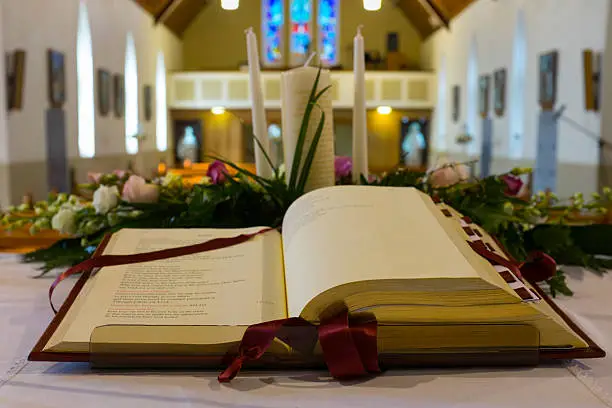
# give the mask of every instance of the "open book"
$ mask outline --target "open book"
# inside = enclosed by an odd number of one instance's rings
[[[50,360],[53,353],[89,353],[93,332],[100,327],[114,327],[113,335],[103,341],[135,345],[141,350],[222,355],[238,343],[248,326],[256,323],[298,316],[316,324],[322,314],[342,304],[353,315],[374,315],[379,325],[379,353],[414,353],[436,350],[484,350],[493,343],[507,347],[525,346],[526,339],[509,335],[503,328],[517,326],[537,329],[539,350],[592,350],[593,343],[534,287],[506,268],[494,266],[471,247],[470,242],[479,241],[491,251],[506,257],[496,241],[452,209],[433,202],[428,196],[413,188],[395,188],[348,186],[319,189],[298,199],[287,212],[281,233],[273,230],[257,236],[246,243],[210,252],[145,263],[102,268],[86,280],[67,308],[39,344],[39,350]],[[218,229],[122,230],[112,236],[104,250],[105,254],[133,254],[198,243],[211,239],[259,231],[263,228],[238,229]]]

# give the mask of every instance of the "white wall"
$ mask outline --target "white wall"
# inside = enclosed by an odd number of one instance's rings
[[[6,115],[6,103],[7,99],[0,97],[0,165],[8,162],[9,158],[8,145],[8,139],[9,141]],[[0,59],[0,78],[5,78],[6,74],[5,59]],[[6,81],[0,81],[0,95],[6,95]],[[3,30],[0,29],[0,49],[3,49],[4,39]],[[3,7],[0,2],[0,21],[3,21]],[[0,195],[2,195],[2,190],[0,187]],[[1,183],[4,180],[0,180]]]
[[[524,99],[525,119],[525,130],[522,160],[534,160],[536,153],[537,118],[539,113],[538,94],[538,54],[555,49],[559,51],[560,58],[558,82],[557,106],[566,105],[565,115],[595,133],[600,134],[600,114],[585,111],[582,59],[582,50],[586,48],[603,51],[605,44],[608,8],[608,0],[507,0],[501,1],[479,0],[453,21],[449,30],[441,30],[432,36],[425,44],[423,52],[425,68],[437,69],[442,55],[446,55],[447,88],[447,124],[446,145],[449,152],[459,154],[464,151],[454,141],[466,121],[467,103],[466,88],[468,57],[471,42],[474,38],[478,47],[478,64],[479,74],[491,74],[499,68],[508,68],[506,111],[502,118],[497,118],[492,111],[492,91],[490,102],[495,141],[493,171],[501,171],[513,164],[509,159],[509,115],[512,69],[513,42],[519,10],[523,10],[526,24],[527,52],[526,90]],[[580,185],[564,185],[563,172],[559,174],[559,191],[564,192],[576,188],[587,191],[596,189],[598,154],[598,145],[561,121],[558,143],[559,165],[589,166],[592,170],[592,177]],[[451,86],[462,85],[461,120],[456,124],[451,121]],[[480,144],[480,119],[476,134],[476,143]],[[437,136],[437,121],[434,121],[433,135]]]
[[[45,110],[49,107],[46,51],[49,47],[66,54],[67,101],[64,107],[66,117],[68,157],[78,157],[77,132],[77,109],[76,64],[75,56],[79,0],[3,0],[2,32],[5,50],[26,49],[27,55],[23,110],[10,113],[8,118],[10,163],[45,161],[46,156],[45,135]],[[136,43],[140,84],[140,114],[145,132],[150,136],[141,147],[141,151],[155,151],[155,118],[149,123],[144,123],[142,84],[155,85],[156,56],[160,49],[164,52],[168,71],[182,69],[182,45],[179,39],[162,26],[155,26],[151,16],[147,14],[131,0],[84,0],[88,8],[93,43],[94,69],[103,68],[113,73],[123,73],[127,32],[132,31]],[[125,128],[123,119],[116,119],[112,111],[108,117],[100,117],[96,106],[96,157],[110,155],[125,154]],[[97,83],[97,71],[93,82]]]

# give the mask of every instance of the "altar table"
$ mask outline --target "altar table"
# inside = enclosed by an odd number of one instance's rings
[[[612,358],[568,362],[564,365],[519,369],[467,369],[390,371],[378,377],[342,383],[332,380],[323,372],[267,372],[243,373],[230,384],[218,384],[215,372],[182,371],[148,372],[93,371],[85,364],[29,363],[24,359],[51,319],[52,313],[47,300],[47,292],[52,278],[32,279],[36,274],[34,266],[20,264],[16,255],[0,255],[0,408],[61,407],[113,407],[181,407],[257,408],[270,407],[374,407],[381,408],[404,407],[538,407],[612,407]],[[575,297],[558,299],[558,303],[574,316],[602,347],[612,354],[612,275],[600,277],[580,269],[570,269],[570,284],[575,293]],[[66,294],[72,282],[60,285],[58,297]]]

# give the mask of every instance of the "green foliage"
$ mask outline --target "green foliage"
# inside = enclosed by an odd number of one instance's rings
[[[50,195],[48,200],[36,203],[33,215],[24,213],[28,208],[11,209],[1,220],[6,228],[19,228],[32,223],[31,232],[51,228],[54,216],[63,208],[73,212],[78,238],[63,240],[48,248],[24,255],[24,262],[41,263],[41,276],[53,269],[74,265],[88,258],[106,234],[125,228],[241,228],[257,226],[281,227],[285,214],[293,202],[304,194],[308,178],[327,118],[317,103],[330,87],[318,91],[321,73],[319,69],[308,99],[297,140],[290,176],[287,183],[282,171],[274,166],[267,153],[265,159],[274,171],[273,178],[263,178],[223,158],[215,158],[236,171],[238,175],[218,184],[198,184],[187,187],[180,177],[172,175],[148,182],[158,185],[159,201],[151,204],[136,204],[121,201],[107,213],[99,214],[91,203],[78,197],[62,194]],[[559,264],[583,266],[600,273],[612,267],[612,259],[599,257],[603,255],[612,256],[612,226],[570,226],[567,222],[572,212],[593,211],[603,213],[612,201],[612,190],[604,189],[603,196],[596,194],[588,203],[581,194],[574,195],[569,205],[560,207],[557,196],[540,193],[528,202],[508,195],[508,185],[504,178],[524,174],[531,169],[515,169],[508,174],[471,181],[459,181],[443,188],[432,183],[430,173],[397,169],[373,180],[360,179],[362,185],[393,187],[414,187],[436,199],[444,202],[470,218],[499,240],[513,258],[524,262],[531,251],[543,251],[555,258]],[[99,182],[80,187],[85,190],[95,191],[101,186],[117,186],[119,191],[129,182],[129,174],[119,175],[102,175]],[[571,295],[563,271],[559,270],[547,283],[551,294]],[[312,116],[317,106],[322,112],[308,147],[307,142]],[[553,210],[563,215],[552,222],[545,222]],[[351,176],[339,180],[339,184],[352,184]],[[254,138],[257,145],[261,148],[260,140]]]

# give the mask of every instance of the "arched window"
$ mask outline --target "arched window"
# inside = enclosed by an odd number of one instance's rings
[[[447,94],[446,63],[446,56],[443,55],[440,60],[438,75],[438,93],[437,116],[437,124],[436,147],[439,150],[445,150],[447,146],[446,140],[447,126],[447,117],[446,113],[447,99]]]
[[[467,111],[466,109],[467,119],[466,123],[468,133],[472,136],[473,140],[468,146],[468,154],[473,155],[478,153],[480,144],[477,140],[478,104],[478,93],[479,89],[478,82],[478,52],[476,39],[474,38],[471,44],[469,54],[467,76]]]
[[[126,141],[126,151],[129,155],[138,153],[138,139],[134,137],[139,134],[139,95],[138,72],[136,51],[134,39],[132,34],[128,32],[127,39],[125,61],[125,119]]]
[[[78,122],[78,149],[80,157],[91,158],[95,156],[95,109],[94,86],[93,54],[92,49],[92,39],[87,8],[86,4],[81,1],[79,8],[78,21],[76,55],[77,81],[77,90],[78,104],[77,108]]]
[[[524,121],[525,109],[524,105],[527,59],[527,47],[526,32],[524,12],[520,10],[517,17],[513,49],[513,58],[510,82],[509,125],[509,157],[515,159],[521,158],[523,153],[524,130]]]
[[[166,82],[166,70],[164,56],[163,52],[159,51],[157,59],[156,76],[156,146],[159,151],[166,151],[168,144],[168,126],[167,105]]]

